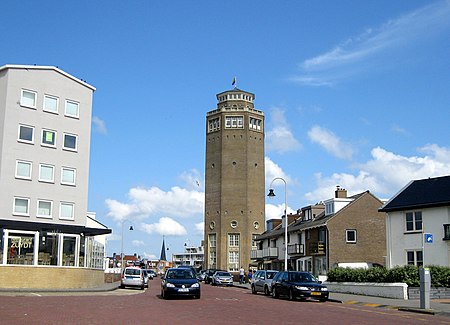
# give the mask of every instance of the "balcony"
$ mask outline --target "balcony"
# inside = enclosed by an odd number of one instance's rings
[[[450,240],[450,224],[446,224],[442,225],[444,226],[444,236],[443,240]]]
[[[254,260],[261,260],[263,257],[263,250],[251,250],[251,259]]]
[[[264,258],[277,258],[278,256],[278,248],[276,247],[271,247],[267,248],[263,248],[263,253],[262,251],[263,257]]]
[[[304,255],[304,245],[302,244],[288,244],[288,253],[289,255],[293,255],[297,254],[298,255]]]
[[[317,241],[319,242],[313,242],[309,244],[309,254],[312,255],[321,255],[325,254],[325,242],[321,241]]]

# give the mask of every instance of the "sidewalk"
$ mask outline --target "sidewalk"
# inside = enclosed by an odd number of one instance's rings
[[[361,305],[368,307],[397,309],[403,311],[431,314],[437,314],[450,317],[450,299],[430,300],[430,309],[420,309],[420,299],[407,300],[378,297],[330,292],[329,301],[337,303]],[[234,286],[247,289],[252,289],[249,283],[240,284],[239,282],[234,282]]]

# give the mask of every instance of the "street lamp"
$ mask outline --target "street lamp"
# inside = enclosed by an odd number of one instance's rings
[[[285,202],[284,206],[285,226],[285,258],[284,256],[285,264],[285,271],[289,270],[288,269],[288,251],[287,247],[288,243],[288,226],[287,205],[287,186],[286,182],[283,178],[279,177],[275,178],[271,181],[270,186],[269,192],[267,196],[270,198],[276,197],[274,191],[272,187],[273,182],[277,180],[280,180],[284,182],[285,190]]]
[[[124,258],[123,250],[123,246],[124,230],[124,224],[125,220],[123,220],[121,224],[121,270],[123,270],[123,256]],[[130,231],[134,230],[132,224],[129,229]]]

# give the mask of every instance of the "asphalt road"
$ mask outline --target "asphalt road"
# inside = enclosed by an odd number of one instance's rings
[[[165,300],[160,298],[160,279],[149,281],[150,287],[144,291],[136,289],[120,289],[108,292],[74,293],[3,293],[0,297],[0,324],[197,324],[239,324],[365,324],[450,324],[450,317],[403,312],[386,308],[373,308],[365,306],[342,304],[334,302],[292,301],[285,299],[275,299],[261,295],[253,295],[250,290],[233,287],[216,287],[202,284],[202,299],[175,299]]]

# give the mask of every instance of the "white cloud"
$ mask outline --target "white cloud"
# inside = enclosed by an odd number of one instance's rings
[[[195,226],[195,231],[199,234],[203,235],[204,233],[204,222],[199,222],[201,223],[196,223]]]
[[[172,187],[170,191],[166,192],[156,187],[152,187],[148,189],[138,187],[129,189],[128,196],[130,203],[122,203],[112,199],[107,199],[105,202],[109,211],[106,215],[119,222],[126,219],[129,220],[141,220],[153,215],[161,214],[162,213],[169,216],[188,217],[203,212],[204,193],[196,190],[188,190],[178,187]]]
[[[286,120],[284,115],[284,111],[278,108],[271,108],[271,123],[273,126],[270,130],[266,130],[265,142],[267,151],[272,151],[280,153],[283,153],[291,151],[295,151],[301,148],[301,145],[295,137],[290,129],[290,127]]]
[[[266,204],[265,207],[265,216],[266,220],[277,219],[281,219],[281,218],[284,214],[284,202],[282,203],[277,205],[271,204]],[[297,212],[296,211],[290,208],[289,205],[289,201],[287,211],[288,214],[294,214]]]
[[[184,183],[186,187],[187,188],[191,190],[195,189],[196,190],[202,189],[203,187],[202,181],[201,181],[203,178],[200,173],[197,169],[191,169],[190,171],[184,172],[179,176],[179,177]]]
[[[420,45],[424,39],[438,35],[443,31],[447,31],[450,25],[450,1],[440,1],[421,8],[389,21],[376,28],[369,28],[356,37],[347,39],[339,45],[327,52],[306,60],[299,65],[302,72],[301,75],[291,78],[292,81],[305,85],[316,86],[331,86],[337,81],[367,70],[369,60],[378,57],[383,53],[388,53],[391,58],[394,50],[402,50],[401,55],[410,55],[409,45]],[[390,63],[385,61],[385,65]]]
[[[266,188],[268,188],[273,179],[278,178],[282,178],[288,183],[293,183],[293,180],[284,172],[280,166],[273,162],[270,158],[266,156],[265,159],[265,180]],[[275,183],[272,185],[282,185],[282,182],[275,184]]]
[[[139,240],[133,240],[132,243],[133,246],[138,247],[144,246],[145,244],[143,241]]]
[[[146,258],[150,260],[155,260],[159,258],[155,255],[150,253],[145,252],[142,254],[144,258]]]
[[[101,134],[107,134],[107,129],[104,121],[98,117],[97,116],[93,116],[92,118],[92,122],[94,126],[94,131],[95,131]]]
[[[143,224],[142,229],[146,232],[150,234],[169,235],[177,236],[186,235],[187,233],[186,229],[180,224],[176,221],[171,218],[167,217],[160,218],[158,223],[150,224]]]
[[[308,131],[308,135],[311,141],[318,144],[334,156],[343,159],[351,159],[353,154],[353,150],[350,144],[345,143],[337,136],[331,131],[326,129],[319,126],[314,126]]]
[[[435,144],[430,144],[418,149],[418,151],[424,153],[424,156],[415,156],[407,157],[396,154],[379,147],[372,149],[371,153],[372,159],[356,166],[360,169],[356,174],[342,173],[335,173],[330,176],[326,177],[319,173],[314,176],[316,176],[317,188],[313,191],[306,194],[305,197],[311,202],[323,200],[333,197],[336,184],[348,190],[350,195],[369,190],[381,199],[387,199],[391,197],[412,180],[439,176],[450,175],[450,148],[440,147]]]

